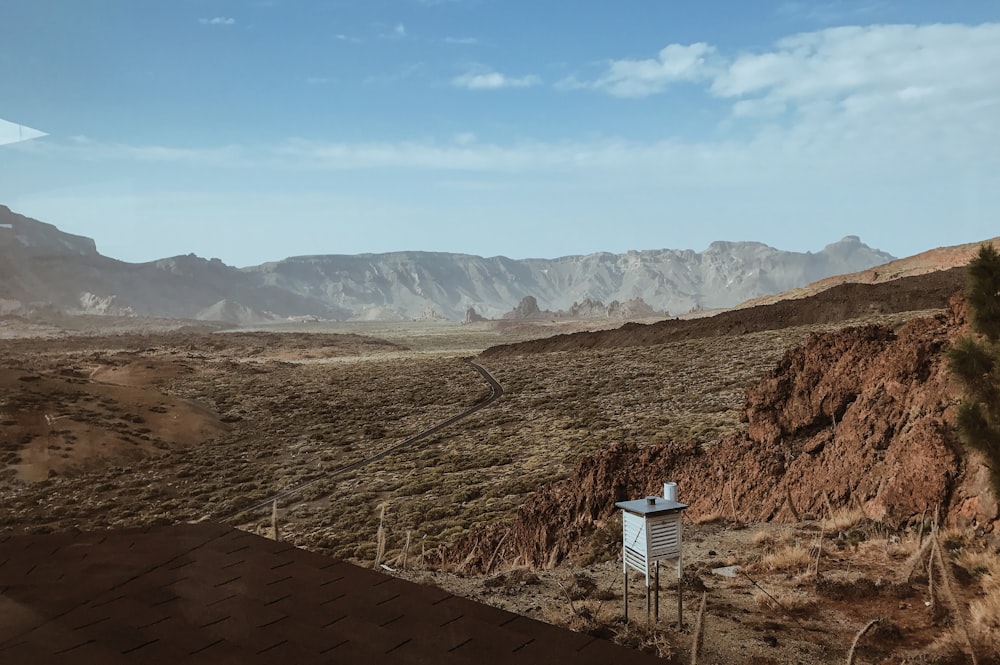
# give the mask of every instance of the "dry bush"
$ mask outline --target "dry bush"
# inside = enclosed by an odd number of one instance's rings
[[[921,661],[912,661],[917,662],[936,663],[948,665],[969,663],[970,659],[966,652],[967,648],[964,639],[953,628],[937,636],[930,645],[920,650]]]
[[[541,583],[539,577],[530,568],[519,566],[511,569],[504,575],[507,587],[520,586],[537,585]]]
[[[983,575],[981,582],[984,596],[972,602],[969,607],[969,615],[968,630],[970,639],[980,655],[990,657],[996,662],[1000,662],[1000,576],[994,573]],[[1000,570],[999,562],[997,555],[992,555],[993,561],[992,570]]]
[[[995,578],[1000,578],[1000,558],[995,554],[981,550],[975,550],[963,549],[954,559],[955,563],[969,573],[973,578],[982,575],[991,575]]]
[[[713,524],[722,521],[726,519],[725,515],[720,511],[711,511],[711,512],[692,517],[691,522],[696,525]]]
[[[858,543],[857,550],[860,554],[878,556],[890,560],[900,561],[905,560],[916,552],[918,547],[918,540],[915,534],[902,537],[895,536],[875,538]]]
[[[761,570],[771,572],[786,572],[795,571],[809,567],[812,563],[812,556],[809,549],[797,544],[783,546],[762,556],[759,562],[750,566],[754,570]]]
[[[617,644],[655,655],[665,660],[673,658],[674,649],[663,630],[658,630],[655,626],[651,628],[646,626],[645,622],[638,622],[630,621],[619,629],[612,640]]]
[[[938,530],[938,535],[944,554],[956,554],[963,550],[969,543],[973,535],[968,529],[957,527],[949,527]]]
[[[793,543],[792,533],[785,530],[778,531],[766,529],[761,529],[755,533],[752,538],[752,542],[755,546],[773,550],[780,546],[786,546]]]
[[[858,508],[849,508],[845,507],[837,510],[829,517],[822,520],[822,526],[825,531],[841,532],[850,530],[855,528],[866,519],[864,512]]]
[[[761,591],[756,591],[753,596],[754,601],[760,609],[793,615],[799,615],[811,613],[817,609],[816,600],[812,595],[802,593],[786,592],[773,593],[769,596]]]
[[[753,535],[752,540],[753,545],[757,547],[767,547],[769,548],[773,546],[776,540],[776,536],[773,532],[765,530],[759,530]]]

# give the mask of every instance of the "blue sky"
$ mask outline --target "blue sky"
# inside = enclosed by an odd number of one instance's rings
[[[704,249],[713,240],[758,240],[784,249],[816,251],[850,233],[897,256],[1000,235],[1000,7],[994,2],[837,0],[814,2],[626,0],[615,2],[533,0],[170,0],[0,0],[0,132],[0,204],[94,239],[103,254],[135,262],[190,252],[244,266],[301,254],[434,250],[524,258],[649,248]],[[11,122],[48,134],[17,143]]]

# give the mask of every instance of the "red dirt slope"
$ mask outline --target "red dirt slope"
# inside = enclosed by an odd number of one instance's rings
[[[775,369],[747,394],[744,410],[747,430],[726,437],[706,450],[692,443],[639,446],[632,443],[618,443],[580,462],[571,478],[542,487],[511,523],[494,525],[470,533],[444,554],[448,561],[466,561],[470,569],[482,571],[504,563],[554,564],[584,546],[591,532],[615,512],[614,502],[660,492],[664,481],[677,481],[691,517],[717,512],[751,521],[793,520],[793,512],[786,504],[789,496],[798,514],[825,515],[827,498],[832,507],[857,506],[871,519],[900,526],[940,507],[951,521],[973,522],[987,532],[997,531],[997,504],[985,493],[981,465],[965,458],[952,430],[956,389],[951,385],[942,352],[965,328],[964,311],[958,299],[944,314],[912,321],[896,331],[874,325],[814,335],[800,348],[789,351]]]

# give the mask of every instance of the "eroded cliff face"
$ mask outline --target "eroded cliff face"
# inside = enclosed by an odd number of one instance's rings
[[[682,442],[645,446],[619,441],[580,462],[570,478],[541,488],[510,522],[471,532],[443,554],[448,561],[467,561],[472,570],[485,570],[499,561],[545,565],[555,563],[585,546],[589,534],[615,513],[614,502],[661,492],[663,481],[677,481],[691,517],[716,512],[745,521],[790,520],[801,517],[826,515],[827,506],[860,508],[868,518],[900,527],[940,508],[948,522],[972,523],[986,533],[999,532],[996,500],[988,493],[981,462],[964,451],[954,432],[954,414],[959,392],[949,377],[943,351],[966,330],[963,306],[956,299],[948,311],[934,317],[915,319],[896,331],[874,325],[814,335],[802,346],[789,351],[774,370],[748,392],[743,410],[746,429],[707,447]]]

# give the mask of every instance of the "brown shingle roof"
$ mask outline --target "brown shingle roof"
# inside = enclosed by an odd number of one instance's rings
[[[415,584],[215,523],[117,531],[0,536],[0,663],[287,663],[439,664],[542,663],[657,663],[657,658],[462,598],[434,587]]]

